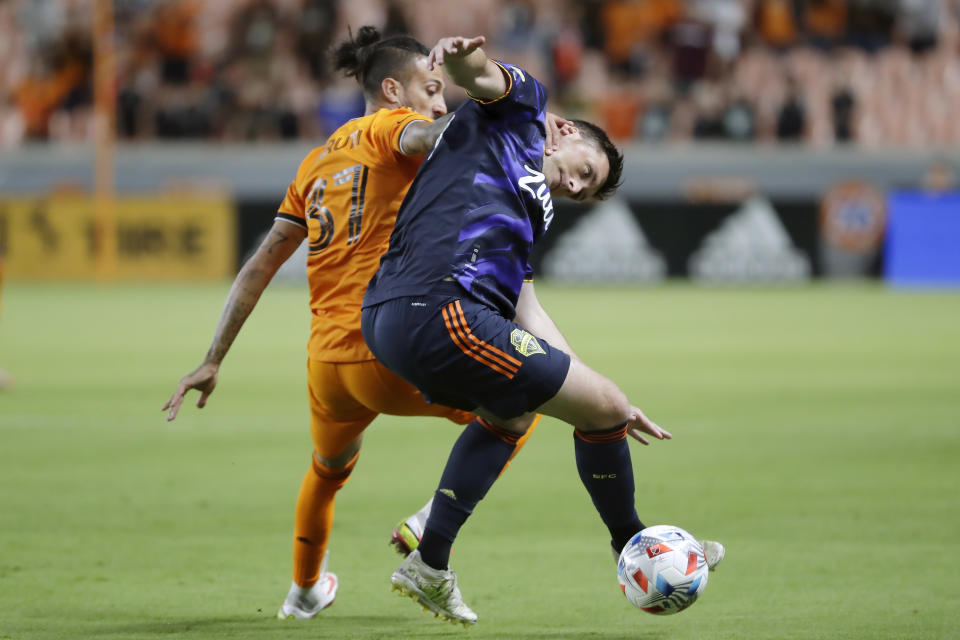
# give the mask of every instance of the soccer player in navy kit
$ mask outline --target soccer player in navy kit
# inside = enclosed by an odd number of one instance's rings
[[[529,263],[530,248],[548,229],[553,218],[552,195],[582,200],[607,197],[617,188],[623,159],[601,129],[577,120],[578,134],[565,136],[553,155],[544,157],[544,117],[547,95],[543,85],[521,68],[488,59],[480,47],[484,38],[444,38],[432,50],[427,64],[443,64],[450,78],[472,97],[456,111],[418,173],[400,209],[388,249],[365,295],[362,316],[363,337],[378,360],[420,389],[429,401],[475,412],[480,418],[468,425],[451,451],[420,543],[390,578],[395,586],[444,618],[472,625],[478,617],[462,600],[454,572],[448,568],[449,549],[459,530],[495,480],[534,411],[574,425],[575,464],[617,552],[643,527],[634,506],[634,480],[626,433],[648,445],[643,433],[658,439],[672,437],[631,404],[616,385],[578,360],[535,296]]]

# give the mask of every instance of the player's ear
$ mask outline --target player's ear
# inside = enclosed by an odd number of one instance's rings
[[[401,83],[394,78],[388,76],[383,79],[381,83],[381,91],[384,98],[388,103],[403,106],[401,98],[402,97],[403,89]]]

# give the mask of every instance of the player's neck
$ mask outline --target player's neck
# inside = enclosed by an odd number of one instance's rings
[[[398,108],[401,106],[387,103],[382,101],[374,102],[366,101],[365,115],[371,115],[375,113],[381,109],[393,109]]]

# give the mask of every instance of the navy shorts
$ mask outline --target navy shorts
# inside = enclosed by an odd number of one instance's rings
[[[534,410],[556,395],[565,380],[570,364],[569,355],[534,336],[488,307],[467,298],[442,294],[392,299],[362,310],[362,328],[364,339],[374,355],[380,362],[418,388],[429,402],[469,411],[482,408],[503,419],[515,417]]]

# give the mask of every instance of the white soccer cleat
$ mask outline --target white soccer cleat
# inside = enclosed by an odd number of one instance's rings
[[[725,546],[718,542],[707,540],[699,540],[704,552],[706,562],[710,571],[714,571],[717,565],[720,564],[724,557],[725,553]]]
[[[390,543],[400,555],[406,557],[417,548],[424,532],[425,526],[432,504],[432,498],[421,510],[402,521],[393,529],[391,536]]]
[[[334,602],[338,588],[338,580],[336,575],[326,571],[327,562],[329,555],[329,551],[326,552],[320,568],[320,576],[318,582],[310,588],[303,588],[293,582],[286,598],[276,616],[280,619],[310,619],[314,617],[322,610],[328,607]]]
[[[444,570],[434,569],[422,561],[419,552],[415,550],[409,554],[391,576],[392,589],[396,590],[420,603],[425,609],[433,613],[435,617],[440,617],[452,622],[467,625],[476,624],[479,616],[463,602],[458,586],[456,573],[450,569]]]

